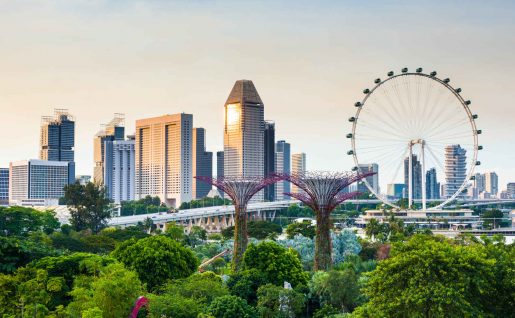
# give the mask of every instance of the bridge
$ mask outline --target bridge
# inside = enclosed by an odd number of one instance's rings
[[[159,229],[166,230],[166,223],[173,222],[183,225],[189,229],[194,225],[203,227],[209,232],[218,232],[223,229],[230,226],[234,226],[234,206],[229,205],[225,206],[213,206],[200,208],[181,210],[175,213],[158,213],[116,217],[109,220],[108,225],[124,227],[136,225],[150,218]],[[267,220],[271,221],[275,219],[277,211],[286,208],[292,204],[297,204],[301,202],[294,200],[283,200],[285,201],[249,203],[247,210],[249,220]],[[460,207],[467,207],[484,205],[503,204],[510,204],[515,203],[515,199],[475,199],[473,200],[459,200]],[[383,202],[377,199],[346,200],[345,203],[357,204],[378,204]],[[435,201],[442,201],[440,200],[428,200],[428,202]],[[413,200],[416,202],[421,200]]]

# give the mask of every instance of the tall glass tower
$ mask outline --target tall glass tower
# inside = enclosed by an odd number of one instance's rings
[[[40,159],[50,161],[57,161],[74,162],[75,120],[71,114],[65,109],[54,109],[54,116],[46,116],[42,117],[40,138]]]
[[[225,104],[224,147],[224,172],[225,176],[264,176],[264,105],[252,81],[248,80],[238,80],[234,85]],[[254,196],[254,201],[263,201],[263,193],[260,192]]]
[[[455,145],[450,145],[445,147],[445,176],[446,182],[445,191],[445,195],[447,198],[452,196],[459,188],[465,180],[467,171],[466,170],[466,150],[456,143]],[[462,193],[457,197],[463,197]]]

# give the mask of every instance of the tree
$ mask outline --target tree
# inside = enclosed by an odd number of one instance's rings
[[[105,227],[106,227],[108,219],[111,217],[110,206],[110,200],[108,199],[104,188],[93,183],[89,183],[84,186],[77,182],[76,183],[65,186],[64,200],[70,211],[71,216],[70,220],[73,227],[76,231],[90,229],[93,233],[97,233]]]
[[[297,286],[301,284],[306,284],[308,278],[307,273],[303,271],[299,256],[294,250],[284,248],[276,242],[270,241],[264,241],[258,244],[250,244],[243,257],[244,269],[256,269],[262,272],[265,276],[268,282],[280,286],[282,286],[285,281],[289,282],[292,286]]]
[[[166,229],[164,235],[178,242],[182,242],[185,238],[186,236],[184,232],[184,227],[180,225],[176,225],[175,222],[170,222],[166,224]]]
[[[165,317],[182,318],[197,318],[202,311],[202,306],[194,299],[188,298],[178,295],[165,294],[161,295],[151,295],[149,297],[149,302],[152,304],[149,308],[149,318],[161,318]]]
[[[13,273],[18,268],[43,257],[53,255],[58,255],[60,252],[43,242],[29,238],[5,237],[0,237],[0,273]]]
[[[59,223],[53,211],[38,211],[30,208],[21,207],[17,206],[11,207],[0,207],[0,236],[25,236],[34,232],[42,231],[48,234],[59,228]]]
[[[263,240],[275,234],[282,234],[282,228],[280,225],[265,221],[250,221],[247,226],[248,236],[255,238],[259,240]],[[234,226],[230,226],[222,230],[221,233],[224,238],[227,239],[234,237]]]
[[[186,237],[186,242],[187,240],[188,245],[194,247],[200,244],[207,239],[207,231],[201,227],[199,226],[192,226],[192,227],[189,233]]]
[[[321,304],[329,304],[334,307],[337,308],[340,313],[351,312],[357,304],[360,295],[358,277],[354,269],[349,267],[341,271],[333,270],[326,272],[318,272],[314,274],[310,283],[311,291],[314,295],[318,296]]]
[[[137,241],[133,239],[121,243],[112,254],[117,259],[136,272],[141,280],[146,284],[150,290],[165,283],[167,280],[187,277],[196,271],[198,266],[198,260],[192,251],[171,239],[167,237],[158,235],[142,239]]]
[[[476,245],[465,246],[455,245],[443,238],[423,235],[415,235],[406,243],[395,243],[389,258],[380,262],[375,270],[371,272],[365,293],[371,300],[355,312],[358,317],[378,316],[424,317],[452,317],[485,316],[486,312],[483,307],[484,297],[493,297],[494,293],[490,294],[491,283],[495,280],[492,269],[495,263],[495,259],[489,259],[487,253]]]
[[[286,232],[289,239],[293,239],[296,235],[301,235],[308,238],[312,239],[315,237],[316,233],[316,226],[311,223],[312,222],[308,220],[308,221],[299,222],[295,222],[288,225],[286,229]]]
[[[500,210],[496,209],[491,209],[493,210],[488,210],[482,213],[481,217],[483,220],[483,227],[488,228],[495,228],[503,226],[503,214]]]
[[[208,304],[212,302],[216,298],[229,294],[228,289],[223,285],[221,277],[211,272],[206,272],[199,274],[195,274],[183,279],[174,280],[164,287],[165,294],[176,295],[187,298],[194,299],[199,303]]]
[[[247,304],[245,300],[235,296],[230,295],[226,295],[215,299],[208,308],[207,312],[216,318],[253,318],[257,316],[253,308]]]
[[[239,297],[246,300],[250,304],[255,304],[257,300],[257,291],[260,286],[267,284],[267,278],[264,273],[261,272],[257,269],[252,269],[248,270],[244,270],[237,272],[233,273],[229,278],[227,282],[227,286],[231,294]]]
[[[301,293],[293,289],[288,289],[270,284],[259,287],[257,294],[258,300],[256,308],[262,318],[268,318],[285,317],[283,318],[294,317],[302,313],[304,308],[305,300],[305,296]]]

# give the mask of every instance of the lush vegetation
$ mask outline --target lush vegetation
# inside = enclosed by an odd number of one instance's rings
[[[0,317],[9,318],[27,317],[50,318],[110,318],[127,317],[138,297],[145,296],[151,305],[142,309],[138,317],[164,318],[263,317],[512,317],[515,306],[515,248],[498,237],[478,239],[467,235],[449,239],[429,233],[418,233],[394,218],[385,223],[377,224],[373,222],[366,228],[367,238],[360,238],[351,230],[331,231],[332,268],[326,271],[313,271],[314,243],[311,228],[290,226],[289,238],[278,239],[278,226],[250,221],[248,227],[256,230],[244,255],[241,270],[233,273],[230,268],[231,252],[204,267],[201,274],[197,270],[200,263],[232,247],[232,241],[219,235],[208,235],[205,230],[195,227],[187,231],[179,225],[168,224],[163,234],[141,225],[127,228],[97,228],[93,223],[84,229],[59,224],[52,211],[42,212],[25,208],[0,208]]]
[[[146,214],[151,213],[166,212],[169,210],[164,203],[162,203],[159,197],[146,196],[145,198],[139,200],[129,201],[125,201],[121,203],[120,212],[122,216]]]

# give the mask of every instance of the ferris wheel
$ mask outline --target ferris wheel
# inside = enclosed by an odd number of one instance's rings
[[[399,197],[391,194],[399,187],[402,191],[402,198],[408,198],[408,206],[412,207],[414,202],[421,202],[421,210],[426,210],[428,201],[438,202],[429,209],[438,209],[457,198],[461,197],[473,176],[475,166],[481,164],[477,160],[478,150],[483,149],[478,143],[478,135],[482,133],[476,126],[477,115],[471,111],[471,102],[461,96],[461,88],[451,87],[449,78],[439,79],[436,72],[425,74],[421,67],[410,73],[407,68],[403,68],[400,74],[389,71],[386,79],[376,78],[373,88],[363,90],[365,97],[360,101],[355,103],[356,114],[348,119],[352,124],[352,132],[346,135],[351,140],[352,148],[347,154],[353,157],[355,165],[354,170],[362,173],[372,171],[370,167],[374,166],[379,169],[378,178],[374,180],[367,178],[362,181],[372,194],[389,206],[400,209],[396,203]]]

